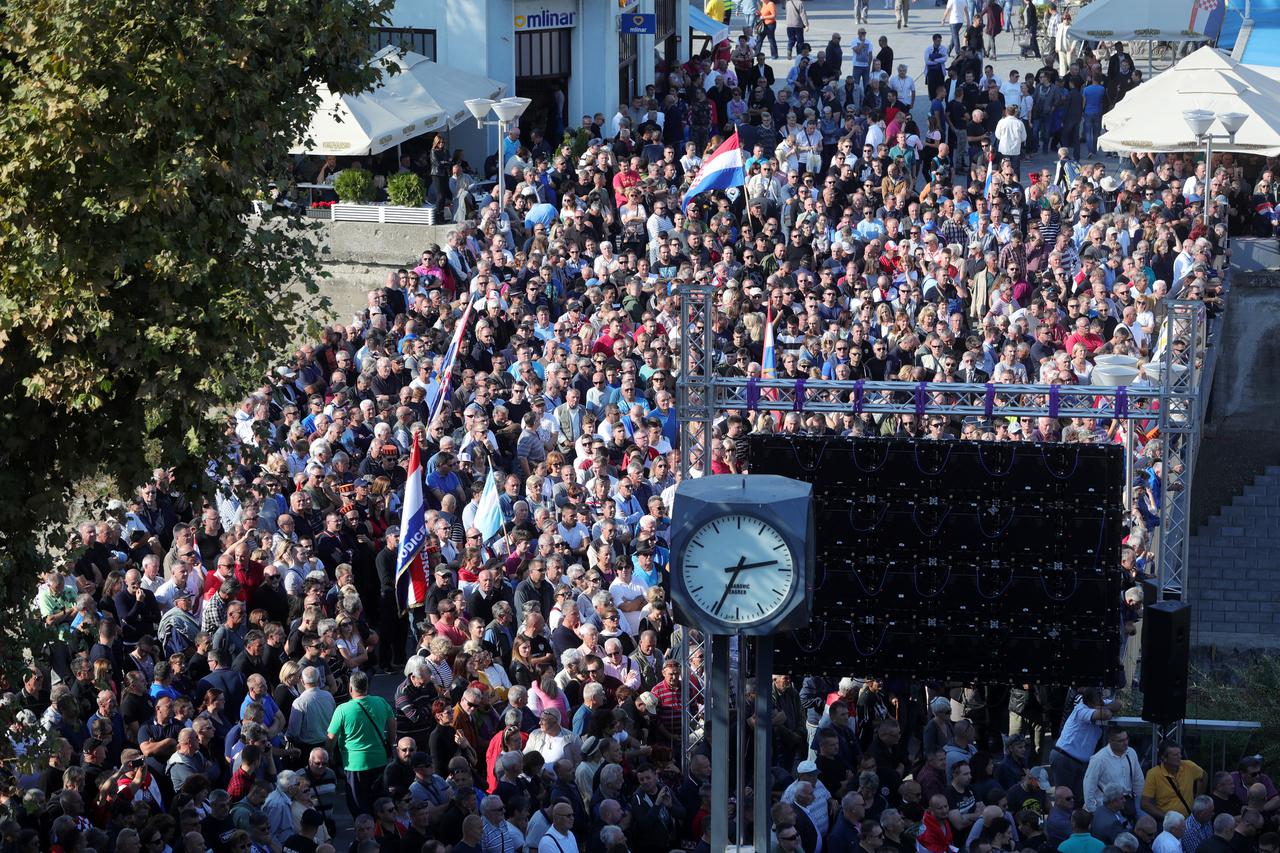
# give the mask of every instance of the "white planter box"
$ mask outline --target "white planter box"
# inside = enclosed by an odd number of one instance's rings
[[[333,221],[347,221],[417,225],[436,225],[435,209],[431,207],[413,208],[382,204],[351,204],[337,203],[331,207]]]

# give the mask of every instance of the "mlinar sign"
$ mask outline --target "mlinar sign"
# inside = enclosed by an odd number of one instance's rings
[[[570,11],[559,11],[547,9],[541,9],[523,14],[515,14],[514,19],[514,29],[518,31],[563,28],[570,28],[576,26],[576,12]]]

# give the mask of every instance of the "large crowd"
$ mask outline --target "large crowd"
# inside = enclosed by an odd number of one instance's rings
[[[1227,232],[1261,230],[1277,191],[1270,160],[1136,155],[1123,164],[1077,158],[1093,152],[1092,107],[1124,96],[1134,66],[1117,44],[1105,65],[1090,52],[997,80],[983,63],[983,35],[956,30],[924,58],[928,85],[917,95],[906,63],[864,37],[810,47],[788,18],[789,72],[776,75],[750,34],[661,73],[657,87],[607,115],[586,116],[557,143],[514,129],[504,143],[502,183],[476,210],[436,181],[439,204],[458,206],[462,225],[368,293],[368,307],[349,325],[330,325],[243,401],[228,424],[230,467],[210,500],[192,502],[165,470],[73,532],[65,560],[51,564],[32,605],[57,637],[7,695],[27,736],[8,738],[12,759],[40,750],[40,767],[7,773],[0,788],[2,851],[312,851],[485,853],[710,850],[711,779],[707,737],[687,756],[681,734],[703,705],[702,658],[683,663],[666,591],[672,497],[685,461],[693,477],[748,470],[746,435],[767,431],[1005,441],[1120,442],[1117,423],[1078,419],[754,412],[718,417],[711,447],[687,446],[673,403],[681,335],[676,282],[715,286],[714,350],[724,376],[1085,385],[1100,354],[1152,355],[1169,298],[1200,300],[1217,312]],[[799,671],[746,687],[772,696],[771,719],[749,721],[771,743],[770,833],[777,850],[815,852],[1276,853],[1280,795],[1255,756],[1210,777],[1170,742],[1147,769],[1098,688],[894,681],[859,672],[837,681]],[[426,595],[411,608],[398,593],[396,571],[409,452],[417,440],[424,468]],[[1160,440],[1136,448],[1138,481],[1121,564],[1129,586],[1152,572],[1151,534],[1159,519]],[[736,129],[746,149],[746,186],[680,201],[702,159]],[[500,531],[490,536],[476,525],[480,494],[491,475],[499,487]],[[1141,605],[1131,589],[1118,605],[1131,632]],[[1057,150],[1053,167],[1023,169],[1030,151]],[[465,316],[449,381],[439,372]],[[749,832],[750,804],[738,803],[730,816]],[[774,363],[764,365],[766,323],[772,323]]]

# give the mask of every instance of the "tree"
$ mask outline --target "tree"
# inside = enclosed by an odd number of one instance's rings
[[[248,202],[273,170],[285,170],[290,144],[304,133],[316,104],[318,82],[339,93],[366,90],[378,73],[368,67],[368,31],[383,22],[391,0],[218,0],[204,4],[169,0],[13,0],[0,13],[0,136],[6,143],[0,170],[0,465],[0,615],[10,632],[29,607],[37,572],[48,564],[43,545],[62,538],[71,489],[80,479],[99,477],[128,486],[141,482],[152,466],[174,467],[179,482],[204,484],[207,461],[225,455],[228,407],[254,389],[327,304],[318,297],[316,253],[299,223],[268,229],[251,227]],[[0,645],[0,674],[13,679],[14,643]]]

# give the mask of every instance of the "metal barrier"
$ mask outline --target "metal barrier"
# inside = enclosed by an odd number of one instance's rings
[[[1184,756],[1192,760],[1205,770],[1210,781],[1215,772],[1236,770],[1240,758],[1258,751],[1250,746],[1262,727],[1261,722],[1193,719],[1184,719],[1182,723],[1182,736],[1180,740]],[[1155,762],[1155,751],[1158,746],[1160,731],[1157,726],[1138,717],[1115,717],[1111,722],[1128,730],[1130,737],[1130,746],[1140,755],[1147,755],[1151,767]]]

